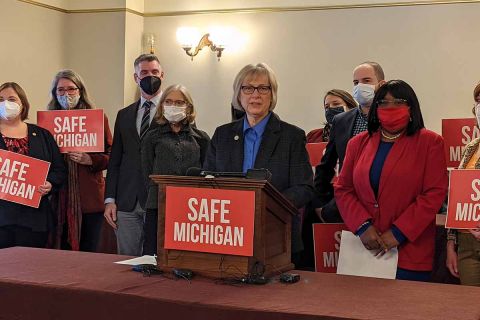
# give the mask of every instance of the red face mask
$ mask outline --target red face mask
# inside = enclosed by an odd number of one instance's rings
[[[377,113],[381,126],[386,130],[393,133],[398,132],[407,127],[410,117],[409,107],[405,105],[403,106],[378,108]]]

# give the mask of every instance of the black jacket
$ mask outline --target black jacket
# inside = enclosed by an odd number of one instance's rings
[[[272,174],[271,184],[277,189],[299,209],[311,200],[314,191],[312,185],[313,174],[305,146],[306,140],[304,131],[297,127],[280,120],[276,114],[272,113],[265,130],[255,162],[254,168],[267,168]],[[241,119],[218,127],[213,135],[204,164],[204,169],[209,171],[232,172],[242,172],[243,168],[244,153],[243,118]]]
[[[334,117],[330,132],[329,138],[324,155],[321,160],[320,164],[316,167],[315,172],[314,184],[317,195],[313,202],[313,207],[323,207],[322,216],[326,222],[342,222],[342,220],[335,203],[333,186],[331,182],[335,174],[335,168],[338,160],[340,171],[342,166],[346,151],[348,141],[351,139],[356,118],[360,111],[358,107],[354,109],[340,114]]]
[[[137,114],[140,104],[140,99],[138,101],[120,110],[117,115],[115,123],[114,135],[111,153],[107,171],[106,181],[105,198],[114,198],[117,206],[117,210],[124,211],[133,211],[138,200],[143,209],[147,196],[147,192],[142,173],[141,162],[141,141],[136,126],[136,120]],[[151,121],[149,129],[150,130],[158,125],[155,121]]]
[[[66,179],[66,167],[62,156],[59,151],[57,144],[50,132],[33,124],[27,124],[28,128],[28,145],[29,151],[27,156],[46,161],[50,163],[50,167],[46,180],[52,184],[51,194],[59,189]],[[36,232],[44,232],[50,230],[53,225],[53,214],[51,205],[48,199],[48,194],[42,197],[38,208],[31,207],[11,202],[0,200],[0,226],[12,225],[16,225],[29,228]],[[0,135],[0,149],[7,150],[4,139]]]

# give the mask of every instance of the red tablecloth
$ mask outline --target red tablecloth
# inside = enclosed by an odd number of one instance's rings
[[[129,266],[112,263],[129,257],[125,256],[17,247],[0,250],[0,319],[198,319],[397,319],[476,319],[480,319],[480,288],[439,284],[376,279],[307,272],[301,272],[301,282],[291,285],[282,284],[275,280],[266,285],[244,285],[239,287],[217,284],[211,279],[194,278],[191,282],[167,279],[161,276],[143,277],[141,273],[133,272]]]

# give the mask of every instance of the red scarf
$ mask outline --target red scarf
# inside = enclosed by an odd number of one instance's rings
[[[80,192],[78,178],[78,164],[70,159],[68,155],[64,155],[68,168],[68,185],[59,191],[57,212],[57,226],[55,244],[55,248],[61,248],[61,244],[64,228],[64,224],[67,223],[67,243],[71,246],[71,250],[78,251],[80,247],[81,226],[82,222],[82,215],[80,203]]]

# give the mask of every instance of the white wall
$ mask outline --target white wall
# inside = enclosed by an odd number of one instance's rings
[[[124,82],[124,105],[127,105],[131,103],[139,97],[139,90],[137,85],[134,81],[134,71],[133,64],[135,59],[143,52],[143,48],[142,44],[144,20],[143,17],[134,14],[128,13],[126,14],[125,41],[125,45]]]
[[[1,47],[0,60],[0,83],[11,81],[19,83],[25,90],[31,105],[29,117],[30,122],[36,123],[36,109],[44,110],[49,100],[49,91],[52,75],[66,62],[63,48],[66,34],[64,29],[65,17],[64,13],[19,2],[15,0],[2,0],[1,7],[0,30]]]
[[[125,12],[117,12],[115,13],[92,13],[68,14],[67,32],[69,36],[66,42],[66,50],[67,60],[64,67],[73,69],[80,74],[84,79],[88,90],[96,107],[105,109],[106,113],[109,118],[112,127],[118,110],[124,106],[125,50]]]
[[[165,85],[182,82],[191,90],[199,112],[198,121],[199,127],[212,134],[216,126],[230,120],[229,107],[234,76],[246,63],[267,62],[276,71],[280,84],[277,111],[282,118],[307,130],[320,126],[324,119],[321,107],[324,92],[332,88],[351,90],[352,69],[363,60],[373,60],[382,63],[388,78],[401,78],[412,84],[420,99],[427,127],[439,132],[441,118],[470,116],[471,92],[475,83],[480,80],[478,57],[480,46],[478,40],[480,3],[334,10],[318,10],[287,12],[192,14],[188,15],[143,17],[131,13],[119,12],[65,13],[13,0],[2,0],[0,26],[2,45],[0,81],[17,81],[24,86],[32,103],[31,121],[36,122],[35,110],[44,108],[49,99],[48,93],[52,76],[61,68],[73,68],[84,77],[93,99],[99,107],[105,108],[112,124],[118,109],[134,100],[137,89],[132,79],[132,61],[142,50],[142,36],[144,32],[156,34],[158,54],[166,73]],[[181,26],[195,26],[206,31],[209,25],[231,26],[249,36],[247,46],[237,52],[226,52],[219,63],[209,49],[204,49],[192,62],[178,45],[175,38],[176,29]],[[205,9],[217,9],[221,7],[252,7],[253,1],[239,3],[232,1],[201,1]],[[110,4],[129,6],[141,12],[143,3],[139,0],[110,0]],[[173,2],[165,0],[161,8],[176,10],[183,7],[193,10],[188,1]],[[297,5],[341,4],[349,1],[326,1],[310,0]],[[159,9],[157,1],[145,0],[146,13]],[[52,1],[48,4],[67,3],[74,9],[72,0]],[[297,2],[284,0],[280,4],[294,6]],[[262,6],[279,4],[264,0]]]
[[[229,103],[231,98],[233,77],[247,63],[266,62],[276,71],[279,82],[279,98],[276,111],[285,120],[308,130],[318,127],[324,120],[322,108],[324,92],[332,88],[340,88],[351,91],[353,67],[366,60],[377,61],[382,65],[389,79],[402,79],[410,83],[418,94],[427,127],[440,132],[441,118],[470,116],[473,86],[480,80],[478,62],[480,21],[478,17],[480,3],[443,5],[291,12],[247,13],[220,13],[214,14],[149,17],[145,18],[144,32],[154,32],[159,40],[158,54],[166,71],[166,80],[168,84],[180,82],[186,85],[191,91],[199,110],[198,126],[211,134],[216,126],[229,120]],[[247,46],[242,52],[225,54],[219,63],[208,49],[202,50],[192,63],[175,41],[176,29],[181,26],[193,26],[206,29],[211,24],[235,27],[250,37]]]

